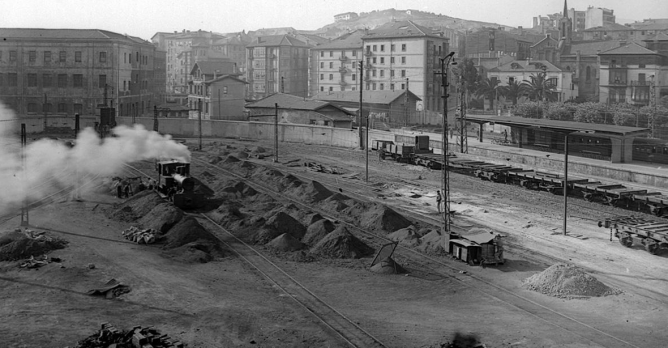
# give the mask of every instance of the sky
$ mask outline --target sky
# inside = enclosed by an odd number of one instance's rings
[[[497,23],[502,25],[531,27],[533,17],[563,11],[564,0],[427,0],[405,1],[367,0],[243,0],[239,1],[223,0],[7,0],[0,0],[2,7],[0,14],[0,27],[15,28],[51,28],[102,29],[143,38],[149,40],[157,32],[170,32],[184,30],[202,30],[223,33],[254,30],[265,28],[290,27],[301,30],[314,30],[334,21],[333,15],[346,12],[368,12],[393,8],[400,10],[415,9],[463,19]],[[585,10],[589,6],[613,9],[618,23],[651,18],[668,18],[668,2],[661,0],[568,0],[568,9]]]

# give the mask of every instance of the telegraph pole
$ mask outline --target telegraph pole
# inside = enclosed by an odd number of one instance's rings
[[[43,123],[44,121],[44,132],[46,132],[47,128],[47,95],[48,94],[44,93],[44,102],[43,106],[44,118]]]
[[[22,171],[23,191],[24,197],[23,197],[21,213],[21,227],[25,227],[29,226],[29,208],[26,202],[27,198],[27,185],[26,181],[27,171],[27,164],[25,152],[27,143],[27,136],[25,123],[21,123],[21,144],[22,150],[21,154],[22,164]]]
[[[154,105],[154,119],[153,130],[156,132],[158,132],[158,110],[157,105]]]
[[[275,103],[275,107],[274,130],[274,162],[278,164],[278,105],[279,104]]]
[[[442,81],[444,103],[443,116],[442,142],[443,162],[442,177],[443,175],[442,190],[444,205],[443,212],[444,234],[450,234],[450,226],[451,222],[450,213],[450,200],[449,177],[449,173],[447,169],[448,139],[447,140],[448,124],[447,116],[448,108],[448,89],[449,85],[448,76],[448,69],[450,64],[456,65],[456,62],[452,62],[453,58],[455,52],[451,52],[443,58],[439,59],[441,63],[441,71],[436,74],[441,75]]]
[[[360,83],[359,92],[360,92],[358,116],[358,123],[359,139],[360,149],[364,149],[363,139],[362,126],[363,103],[363,79],[364,73],[363,64],[363,60],[360,60],[359,64],[360,66],[360,77],[359,79]]]
[[[404,98],[404,126],[407,126],[408,116],[408,100],[409,82],[409,78],[406,78],[406,88]]]
[[[198,107],[199,123],[198,128],[199,126],[199,132],[198,130],[199,136],[199,149],[201,152],[202,148],[202,99],[198,99]]]
[[[467,133],[466,122],[466,82],[462,75],[461,80],[460,107],[460,153],[468,153]]]

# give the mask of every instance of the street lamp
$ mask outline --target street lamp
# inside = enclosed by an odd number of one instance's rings
[[[450,234],[450,206],[449,183],[449,174],[447,170],[448,138],[447,140],[448,124],[447,114],[448,110],[448,89],[449,85],[448,76],[448,69],[450,64],[454,65],[458,64],[454,60],[454,56],[455,52],[451,52],[444,57],[439,59],[441,63],[441,70],[440,74],[442,78],[444,105],[443,118],[442,141],[443,161],[442,176],[443,174],[442,192],[444,204],[443,210],[444,234]]]

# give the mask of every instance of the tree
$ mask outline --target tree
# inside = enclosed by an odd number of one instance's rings
[[[477,87],[474,94],[478,97],[482,97],[486,99],[490,100],[490,109],[494,109],[494,100],[498,95],[502,95],[500,89],[499,80],[495,79],[484,78],[480,80],[479,79]]]
[[[543,118],[543,109],[540,102],[529,101],[524,103],[515,105],[512,107],[513,115],[522,117],[527,118]]]
[[[552,102],[547,106],[546,111],[544,118],[554,120],[569,121],[573,121],[573,115],[576,110],[576,106],[570,103],[558,102]]]
[[[585,102],[586,103],[576,104],[576,110],[573,119],[578,122],[597,123],[604,123],[604,118],[603,114],[605,110],[606,105],[601,103]]]
[[[512,100],[512,106],[517,105],[518,99],[522,96],[527,92],[525,85],[516,81],[514,81],[506,86],[500,86],[500,93],[505,97]]]
[[[535,75],[530,75],[530,81],[525,80],[521,83],[524,87],[530,99],[535,101],[552,100],[555,98],[556,93],[556,87],[553,82],[549,79],[547,79],[547,72],[542,72]]]
[[[609,109],[612,114],[612,119],[614,124],[620,126],[635,126],[638,115],[639,110],[628,104],[624,103],[617,104],[612,104]]]

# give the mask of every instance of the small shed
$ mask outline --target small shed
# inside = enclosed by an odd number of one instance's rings
[[[355,113],[328,102],[313,100],[288,94],[277,93],[260,100],[247,104],[246,107],[249,111],[249,120],[260,122],[273,122],[277,111],[280,123],[288,123],[314,125],[351,129],[353,122]]]
[[[473,265],[474,264],[504,264],[503,251],[502,235],[489,230],[478,228],[473,228],[468,231],[457,234],[451,234],[447,244],[448,252],[456,258]]]

